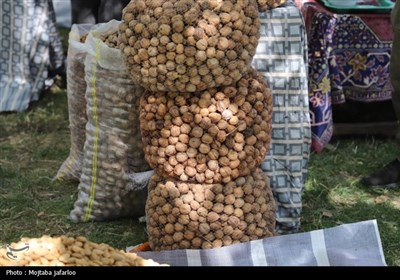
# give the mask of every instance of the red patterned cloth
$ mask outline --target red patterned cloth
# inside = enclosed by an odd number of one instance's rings
[[[333,132],[332,111],[332,104],[339,104],[351,100],[365,102],[383,101],[391,99],[392,88],[389,77],[389,67],[392,41],[393,37],[389,13],[373,14],[339,14],[331,12],[318,2],[312,1],[297,1],[304,16],[308,35],[309,75],[309,96],[312,127],[312,148],[319,153],[330,140]]]

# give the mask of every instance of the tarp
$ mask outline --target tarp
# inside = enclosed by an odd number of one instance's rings
[[[331,228],[317,230],[309,232],[277,236],[214,249],[198,250],[178,250],[154,252],[142,252],[136,253],[141,257],[172,266],[386,266],[386,263],[376,220],[370,220],[350,224],[346,224]]]

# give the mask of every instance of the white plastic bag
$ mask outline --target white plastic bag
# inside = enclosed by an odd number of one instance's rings
[[[88,122],[86,128],[86,141],[84,147],[84,157],[79,187],[78,198],[70,215],[71,220],[76,221],[106,220],[123,217],[143,216],[147,193],[147,188],[139,189],[131,178],[132,173],[150,170],[145,160],[141,144],[139,122],[139,100],[144,90],[133,82],[128,74],[119,49],[111,48],[103,42],[108,35],[113,35],[118,29],[118,21],[113,20],[108,23],[92,29],[86,40],[87,56],[85,62],[85,79],[87,84],[86,97]]]
[[[86,134],[85,127],[87,122],[85,93],[86,89],[86,85],[84,67],[84,63],[87,51],[82,40],[89,32],[93,25],[89,24],[74,24],[69,32],[67,63],[67,93],[68,99],[69,121],[71,144],[70,153],[68,157],[60,167],[54,179],[70,181],[79,181],[81,174],[83,150]]]

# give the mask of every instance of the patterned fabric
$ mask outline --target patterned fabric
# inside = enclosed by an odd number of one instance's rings
[[[310,150],[311,136],[308,97],[308,87],[306,67],[307,63],[307,45],[305,33],[305,28],[302,16],[298,8],[289,0],[283,7],[272,9],[260,14],[261,20],[261,35],[256,54],[253,61],[253,66],[264,75],[272,90],[273,96],[272,139],[269,153],[261,168],[266,172],[270,179],[270,183],[277,203],[277,210],[276,214],[277,222],[277,232],[282,233],[296,232],[299,228],[302,205],[302,194],[306,177]]]
[[[392,88],[389,77],[389,66],[391,51],[392,34],[389,14],[369,15],[334,14],[324,9],[320,4],[312,2],[303,4],[303,12],[306,20],[309,42],[309,58],[310,108],[312,128],[312,148],[319,153],[330,140],[333,132],[332,109],[332,104],[339,104],[349,100],[365,102],[391,100]]]
[[[22,111],[28,108],[30,102],[37,100],[45,86],[45,82],[48,76],[48,68],[58,69],[63,63],[63,54],[61,42],[56,27],[55,15],[51,0],[15,0],[13,1],[0,1],[0,8],[0,100],[0,112],[5,111]]]
[[[303,233],[272,237],[213,249],[201,250],[178,250],[154,252],[137,252],[138,255],[146,259],[152,259],[159,263],[174,266],[386,266],[386,264],[376,219],[352,224],[347,224],[331,228]]]

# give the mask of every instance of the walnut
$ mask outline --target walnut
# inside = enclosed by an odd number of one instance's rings
[[[151,247],[155,250],[214,248],[261,238],[268,236],[272,236],[275,225],[275,204],[266,174],[260,169],[256,169],[252,175],[241,177],[224,185],[218,184],[201,184],[184,183],[174,179],[163,178],[156,174],[149,181],[149,194],[146,205],[146,212],[149,217],[151,212],[152,214],[147,224],[147,230]],[[244,199],[235,197],[235,192],[244,185],[251,185],[253,191],[257,190],[257,194],[251,192],[244,195]],[[170,192],[165,192],[166,197],[159,197],[167,187],[181,191],[180,197],[173,196],[169,197]],[[254,201],[246,204],[244,200]],[[225,194],[227,188],[231,194]],[[253,200],[255,196],[259,196],[257,200]],[[258,210],[263,212],[251,212]]]
[[[142,0],[137,4],[132,1],[123,12],[123,21],[120,25],[120,33],[119,47],[123,52],[124,58],[133,79],[147,89],[153,91],[197,92],[215,87],[226,86],[236,82],[247,73],[258,43],[260,23],[256,0],[249,0],[244,2],[240,0],[231,0],[227,3],[216,1],[200,1],[186,0],[157,2]],[[151,60],[151,58],[163,53],[168,60],[177,64],[185,64],[186,68],[180,68],[177,73],[169,73],[175,69],[176,65],[168,64],[168,67],[156,67],[148,72],[147,63],[156,66],[160,63],[166,65],[167,61]]]

